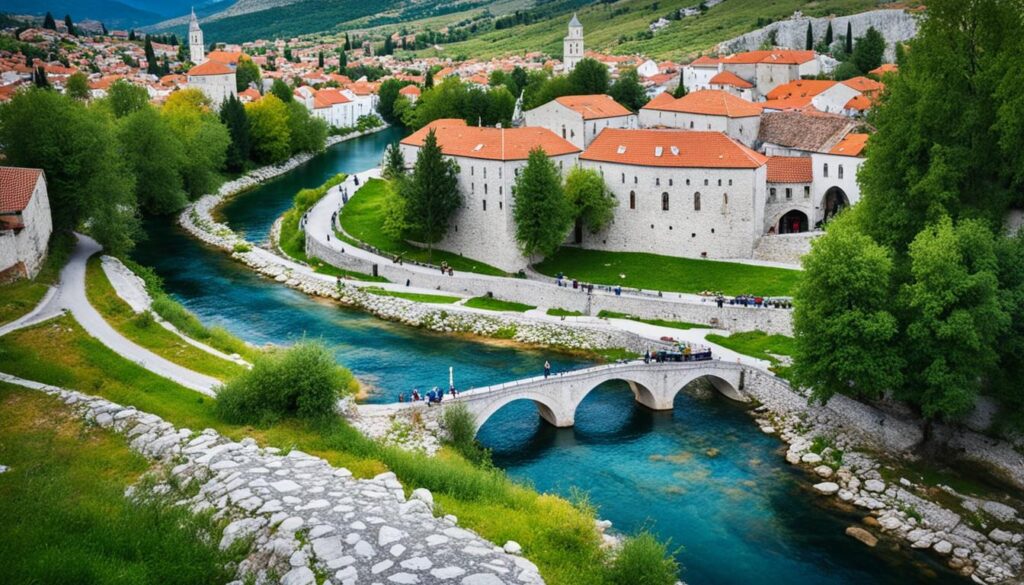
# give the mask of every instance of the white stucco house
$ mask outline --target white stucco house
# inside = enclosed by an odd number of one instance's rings
[[[749,82],[754,86],[755,100],[766,95],[776,87],[800,79],[805,76],[815,76],[822,72],[818,55],[813,51],[775,49],[744,52],[721,57],[719,61],[721,71],[728,71]]]
[[[188,87],[199,89],[210,99],[215,108],[232,96],[237,96],[236,77],[235,69],[229,65],[218,61],[208,60],[202,64],[195,66],[188,71]]]
[[[637,115],[605,94],[559,97],[541,106],[523,113],[526,126],[547,128],[581,149],[585,149],[604,128],[637,128]]]
[[[704,89],[711,89],[710,82],[720,71],[720,61],[716,58],[703,56],[696,59],[683,67],[681,81],[688,93]]]
[[[51,212],[44,171],[36,169],[2,166],[0,170],[0,282],[22,278],[34,278],[38,273],[46,257],[52,226]]]
[[[640,109],[639,120],[642,127],[649,128],[661,127],[690,130],[722,132],[748,146],[754,145],[758,135],[762,108],[760,104],[750,102],[724,91],[716,90],[699,90],[676,99],[667,94],[661,94]]]

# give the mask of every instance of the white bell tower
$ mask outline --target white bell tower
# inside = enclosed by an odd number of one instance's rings
[[[197,18],[193,9],[191,14],[191,18],[189,26],[189,39],[190,59],[195,65],[199,65],[205,61],[205,48],[203,38],[203,33],[199,26]]]
[[[566,73],[571,72],[584,56],[584,50],[583,27],[576,15],[575,12],[568,26],[568,35],[564,38],[563,53],[563,59],[564,69]]]

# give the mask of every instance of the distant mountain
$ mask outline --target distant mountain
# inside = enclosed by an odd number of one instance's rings
[[[19,14],[44,15],[49,10],[57,20],[63,19],[64,15],[70,14],[74,21],[93,19],[101,21],[110,29],[121,28],[138,27],[155,22],[161,19],[160,15],[154,12],[137,8],[116,0],[0,0],[0,12]]]
[[[194,8],[198,14],[207,7],[212,4],[221,4],[220,9],[225,8],[234,2],[234,0],[226,0],[219,2],[216,0],[119,0],[123,3],[140,10],[155,13],[164,18],[172,18],[187,14]]]

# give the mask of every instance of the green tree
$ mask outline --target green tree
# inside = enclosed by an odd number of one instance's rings
[[[147,35],[144,45],[144,52],[147,64],[147,73],[160,76],[161,71],[160,67],[157,61],[150,36]]]
[[[324,67],[324,56],[323,51],[319,51],[318,54],[318,68],[322,70]]]
[[[814,42],[813,29],[812,23],[809,19],[806,33],[805,50],[813,50],[814,46]]]
[[[261,78],[260,70],[257,64],[248,58],[241,58],[236,69],[236,90],[239,92],[246,90],[252,86],[259,87]]]
[[[276,163],[288,158],[291,151],[291,139],[288,121],[288,111],[286,105],[274,94],[269,94],[257,101],[246,104],[245,108],[250,124],[252,140],[252,156],[255,161],[262,164]]]
[[[312,116],[304,105],[296,101],[286,104],[288,115],[288,121],[290,140],[290,146],[292,154],[303,152],[319,152],[324,149],[328,131],[327,123],[322,119]]]
[[[210,100],[198,89],[186,89],[174,93],[163,106],[161,113],[167,121],[172,131],[182,143],[186,156],[181,168],[181,172],[186,193],[193,199],[214,191],[219,185],[222,179],[219,172],[224,166],[230,138],[227,128],[221,124],[216,114],[210,111]]]
[[[635,69],[630,68],[622,72],[619,77],[612,85],[608,92],[611,97],[621,104],[634,111],[638,111],[642,107],[649,101],[647,97],[646,92],[639,82],[639,78]]]
[[[118,133],[122,155],[135,177],[135,196],[141,209],[150,214],[165,214],[174,212],[185,206],[187,198],[183,190],[181,167],[186,156],[181,143],[158,112],[148,105],[120,119]]]
[[[847,55],[852,55],[854,50],[854,43],[852,29],[852,21],[848,21],[848,23],[845,40],[845,51]],[[883,48],[884,51],[884,45]]]
[[[67,13],[64,18],[64,22],[68,33],[74,36],[78,36],[78,34],[72,20],[71,16]]]
[[[293,101],[293,92],[286,82],[279,78],[276,78],[271,85],[270,93],[277,97],[281,102],[286,103]]]
[[[618,203],[607,187],[602,176],[598,171],[577,166],[570,171],[565,180],[565,195],[573,206],[575,220],[593,234],[599,233],[610,224],[614,216],[614,210]]]
[[[382,175],[385,179],[392,180],[404,176],[405,170],[405,161],[401,150],[397,144],[390,144],[385,151],[384,163],[382,171]]]
[[[576,66],[571,73],[567,76],[574,88],[575,93],[584,95],[595,94],[603,94],[608,92],[609,86],[609,76],[607,67],[603,64],[592,58],[585,58],[578,62]]]
[[[339,70],[343,75],[347,67],[347,55],[345,49],[339,49],[338,53],[339,55]]]
[[[43,29],[56,30],[56,23],[54,18],[50,12],[47,12],[44,18]]]
[[[529,258],[536,255],[547,256],[555,252],[564,240],[573,222],[574,210],[571,204],[564,194],[558,169],[541,148],[537,147],[530,152],[527,162],[516,179],[514,192],[515,204],[513,215],[516,225],[516,239],[523,254]]]
[[[680,81],[672,93],[672,96],[677,99],[684,97],[687,93],[685,85],[680,78]]]
[[[833,40],[833,32],[832,23],[833,22],[829,21],[824,38],[824,42],[827,47],[831,47]]]
[[[228,130],[230,141],[225,162],[227,169],[233,172],[238,172],[244,169],[250,157],[252,145],[251,129],[244,105],[235,96],[231,96],[222,105],[219,113],[221,121]]]
[[[796,383],[813,390],[813,397],[824,402],[837,393],[872,399],[901,386],[903,362],[901,352],[894,350],[899,329],[890,292],[893,261],[891,253],[858,230],[854,218],[855,210],[841,215],[830,223],[826,235],[813,242],[811,252],[803,258],[804,273],[795,296],[794,325],[796,341],[793,372]]]
[[[107,92],[106,101],[111,111],[116,118],[121,118],[149,106],[149,95],[145,88],[131,83],[123,79],[120,79],[111,84]]]
[[[392,78],[384,81],[380,84],[378,91],[378,111],[383,118],[390,123],[399,122],[399,119],[395,116],[394,107],[395,102],[399,96],[399,91],[410,83]]]
[[[425,75],[424,88],[434,88],[433,70],[428,68]]]
[[[68,96],[81,101],[87,101],[90,97],[90,88],[88,80],[85,74],[79,71],[73,74],[69,77],[65,87],[65,91]]]
[[[861,71],[865,73],[874,69],[881,65],[885,50],[885,40],[881,33],[877,31],[874,27],[869,27],[864,36],[858,39],[855,44],[852,51],[851,58],[853,62]]]
[[[835,69],[832,74],[834,81],[842,81],[862,75],[862,73],[855,64],[849,61],[843,61]]]
[[[413,238],[428,245],[428,255],[432,257],[432,246],[442,240],[448,231],[452,216],[463,203],[463,196],[458,186],[458,166],[452,159],[445,157],[438,143],[434,130],[430,129],[418,153],[411,177],[402,183],[402,196],[405,201],[405,218]]]
[[[48,79],[44,66],[37,66],[33,74],[33,80],[34,84],[37,88],[44,89],[49,89],[50,85]]]

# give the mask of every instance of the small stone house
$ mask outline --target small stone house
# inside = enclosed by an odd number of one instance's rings
[[[52,228],[51,212],[44,171],[35,169],[1,166],[0,171],[0,282],[24,278],[32,278],[37,275],[45,259]]]

